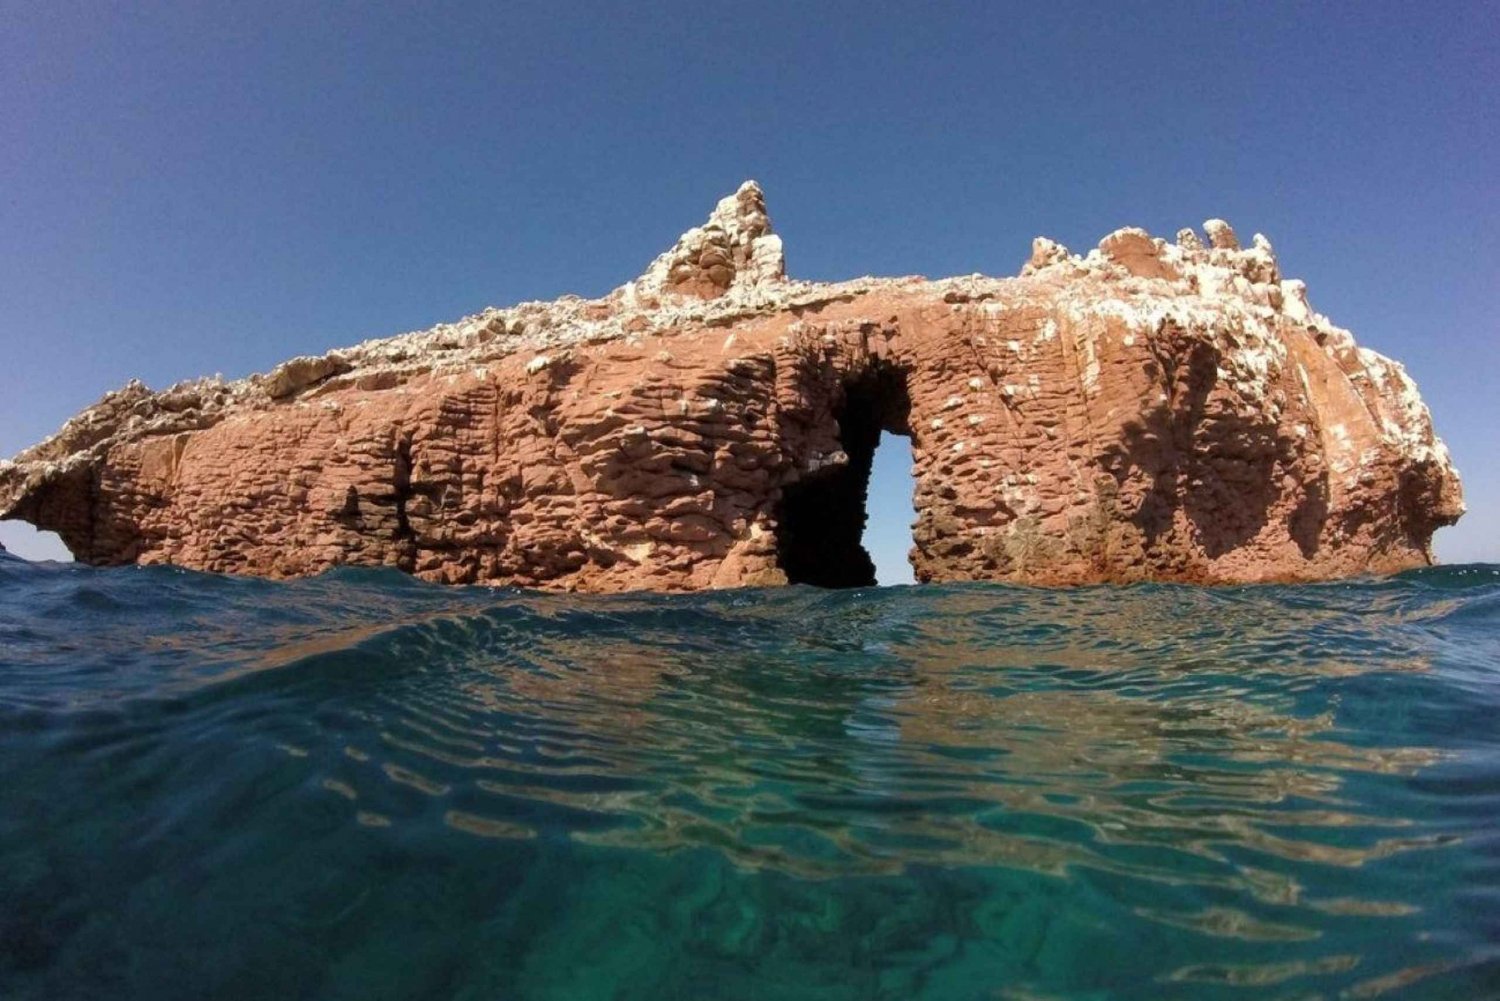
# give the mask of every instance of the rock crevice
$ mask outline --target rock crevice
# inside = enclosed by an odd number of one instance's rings
[[[874,580],[861,540],[871,455],[882,430],[910,437],[916,481],[912,559],[919,581],[1000,580],[1050,584],[1144,580],[1212,582],[1312,579],[1397,570],[1430,562],[1432,532],[1462,515],[1460,482],[1407,373],[1311,309],[1303,282],[1283,279],[1271,243],[1258,233],[1247,248],[1221,219],[1163,241],[1138,228],[1115,230],[1084,256],[1039,237],[1019,277],[869,278],[830,284],[791,280],[759,186],[749,181],[635,279],[606,296],[490,309],[455,323],[288,362],[262,377],[196,380],[155,393],[135,381],[72,419],[54,436],[0,465],[0,514],[56,531],[78,558],[95,564],[167,563],[218,571],[290,577],[344,564],[393,566],[432,580],[602,591],[809,583],[843,587]]]

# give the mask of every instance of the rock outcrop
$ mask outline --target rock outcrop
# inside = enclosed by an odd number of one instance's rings
[[[758,186],[748,182],[636,279],[607,296],[486,310],[461,322],[285,363],[270,373],[238,381],[198,380],[155,393],[135,381],[69,421],[56,435],[0,466],[0,514],[56,531],[79,559],[95,564],[168,563],[216,571],[289,577],[344,564],[394,566],[428,579],[586,590],[683,589],[792,582],[854,586],[874,579],[860,540],[871,454],[882,430],[910,437],[916,485],[913,561],[919,581],[998,580],[1052,584],[1147,580],[1218,582],[1325,578],[1428,564],[1433,531],[1463,513],[1459,481],[1413,384],[1399,365],[1363,347],[1310,306],[1302,282],[1282,279],[1271,245],[1258,235],[1247,249],[1220,219],[1167,243],[1139,229],[1118,229],[1083,257],[1040,238],[1019,277],[865,278],[831,285],[790,280]]]

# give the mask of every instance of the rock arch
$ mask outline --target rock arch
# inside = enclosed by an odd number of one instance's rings
[[[747,182],[633,281],[605,296],[487,310],[458,322],[290,362],[244,381],[198,380],[155,392],[131,382],[0,468],[0,515],[57,531],[81,560],[97,564],[168,563],[219,571],[290,577],[344,564],[392,566],[428,579],[598,591],[873,581],[860,536],[871,455],[882,429],[910,435],[915,473],[914,573],[919,581],[999,580],[1047,584],[1142,580],[1241,581],[1324,578],[1428,564],[1433,531],[1462,515],[1460,483],[1413,384],[1400,365],[1364,348],[1309,305],[1304,284],[1286,279],[1263,236],[1244,249],[1224,222],[1211,219],[1205,241],[1188,229],[1172,245],[1137,229],[1116,230],[1085,256],[1040,238],[1019,277],[872,278],[829,284],[790,280],[758,186]]]

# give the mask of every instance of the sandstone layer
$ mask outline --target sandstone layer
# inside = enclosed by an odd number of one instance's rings
[[[1310,307],[1303,282],[1282,279],[1271,245],[1258,234],[1247,249],[1219,219],[1165,242],[1135,228],[1116,230],[1085,256],[1039,238],[1019,277],[875,278],[821,284],[788,279],[759,187],[749,181],[634,281],[595,301],[575,297],[485,311],[450,325],[294,360],[244,381],[197,380],[156,393],[133,381],[68,422],[57,434],[0,466],[0,514],[56,531],[78,559],[95,564],[159,564],[280,577],[351,565],[396,567],[430,580],[602,591],[807,583],[835,586],[872,583],[872,566],[860,542],[871,456],[882,430],[909,437],[914,457],[913,563],[919,581],[991,580],[1051,584],[1148,580],[1214,582],[1316,579],[1427,565],[1433,532],[1463,513],[1459,481],[1413,384],[1400,365],[1366,348]]]

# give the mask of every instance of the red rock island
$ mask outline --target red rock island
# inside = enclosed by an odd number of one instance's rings
[[[860,542],[871,455],[882,430],[910,437],[915,458],[914,568],[919,581],[1105,582],[1302,580],[1394,571],[1430,563],[1432,533],[1462,515],[1461,485],[1414,385],[1400,365],[1366,348],[1310,307],[1303,282],[1282,279],[1271,245],[1258,234],[1247,249],[1219,219],[1165,242],[1133,227],[1113,232],[1084,257],[1039,238],[1019,277],[863,278],[829,285],[788,279],[759,186],[748,181],[635,280],[596,301],[570,297],[485,311],[459,322],[288,362],[241,381],[195,380],[156,393],[132,381],[0,468],[0,514],[55,531],[82,562],[163,564],[285,578],[343,565],[393,566],[427,579],[605,592],[805,583],[840,587],[873,583],[873,567]]]

